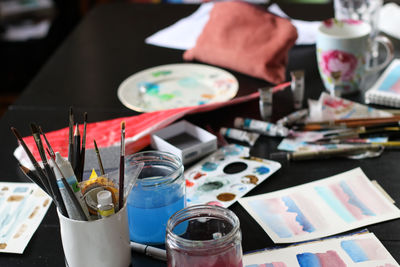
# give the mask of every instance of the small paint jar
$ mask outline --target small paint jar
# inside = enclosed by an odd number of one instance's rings
[[[135,242],[150,245],[157,244],[161,244],[165,243],[166,225],[169,217],[177,211],[186,207],[186,191],[185,182],[183,174],[184,168],[181,159],[177,156],[167,152],[155,151],[147,151],[134,154],[127,158],[127,164],[133,164],[143,161],[144,165],[134,186],[127,199],[127,206],[130,236],[130,240]]]
[[[228,209],[222,207],[207,205],[196,205],[181,210],[174,214],[169,220],[167,225],[166,244],[168,267],[180,267],[184,266],[197,267],[242,267],[242,253],[240,223],[236,215]]]

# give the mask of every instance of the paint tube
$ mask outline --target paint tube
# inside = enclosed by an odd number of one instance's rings
[[[220,133],[224,136],[228,137],[232,139],[245,142],[253,146],[257,140],[259,136],[259,134],[257,133],[253,133],[245,131],[239,129],[229,128],[222,127],[220,130]]]
[[[259,133],[264,135],[271,136],[277,136],[284,137],[288,135],[289,133],[289,129],[281,125],[277,125],[272,123],[261,121],[253,119],[237,117],[234,122],[234,126],[237,128],[241,128]]]
[[[97,204],[98,202],[97,208],[99,217],[102,218],[108,217],[114,214],[115,214],[114,204],[112,200],[112,195],[110,191],[104,190],[103,191],[99,191],[97,194]]]
[[[294,71],[290,72],[291,78],[291,88],[293,95],[294,107],[297,111],[297,109],[301,109],[304,96],[304,70],[296,70],[298,71]]]
[[[261,118],[266,121],[270,120],[272,115],[273,95],[273,88],[271,87],[264,87],[258,89],[259,93],[259,106]]]
[[[55,176],[56,174],[57,184],[60,190],[60,192],[65,204],[69,218],[77,220],[81,220],[81,217],[77,210],[72,203],[72,202],[66,191],[63,183],[61,180],[64,176],[66,180],[69,185],[70,185],[82,208],[87,218],[89,218],[89,213],[87,205],[85,203],[80,187],[78,186],[78,182],[71,165],[67,160],[63,159],[59,152],[56,152],[55,162],[59,168],[54,168]]]
[[[308,109],[302,109],[292,113],[287,116],[284,117],[277,121],[277,125],[280,125],[289,126],[305,118],[308,114]]]

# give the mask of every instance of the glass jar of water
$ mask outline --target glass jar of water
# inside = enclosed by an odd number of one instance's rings
[[[127,200],[127,206],[130,236],[130,240],[136,242],[150,245],[153,244],[161,244],[165,243],[166,225],[169,217],[177,211],[186,207],[185,186],[185,182],[183,174],[184,168],[180,158],[168,152],[154,151],[146,151],[133,154],[127,158],[128,163],[144,162],[144,166]]]
[[[166,244],[168,263],[168,267],[183,267],[187,266],[194,267],[242,267],[242,253],[240,223],[236,215],[231,211],[222,207],[206,205],[196,205],[181,210],[174,214],[169,220],[167,225]]]

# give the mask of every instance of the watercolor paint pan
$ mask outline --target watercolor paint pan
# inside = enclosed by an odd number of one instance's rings
[[[188,206],[199,204],[209,204],[228,207],[241,197],[273,174],[281,167],[280,163],[264,159],[249,156],[249,148],[235,144],[221,148],[184,172],[185,176],[187,189],[186,193]]]

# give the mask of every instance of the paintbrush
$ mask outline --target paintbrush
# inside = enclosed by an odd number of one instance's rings
[[[67,212],[64,204],[58,187],[57,184],[55,175],[52,169],[48,163],[46,155],[43,146],[38,127],[35,124],[31,123],[31,127],[32,133],[44,167],[46,172],[48,181],[52,195],[56,205],[59,209],[62,214],[66,216]]]
[[[11,127],[11,131],[13,132],[20,144],[23,148],[31,162],[35,169],[39,178],[46,189],[46,192],[53,198],[48,180],[45,173],[44,172],[34,157],[24,141],[23,141],[22,137],[15,127]]]
[[[40,178],[32,171],[28,168],[18,163],[19,167],[23,173],[24,173],[27,178],[39,186],[43,191],[47,193],[47,191],[42,182]]]
[[[119,209],[122,209],[124,200],[124,175],[125,155],[125,121],[124,121],[122,122],[121,123],[121,137],[120,154],[119,183]]]
[[[85,157],[86,139],[87,119],[87,112],[85,112],[84,115],[84,126],[82,138],[82,143],[80,157],[79,174],[80,181],[84,180],[83,179],[83,174],[85,161]]]
[[[69,112],[69,136],[68,143],[69,147],[68,154],[68,160],[72,165],[73,163],[74,152],[73,139],[73,133],[74,119],[73,114],[72,107],[70,107]]]
[[[43,137],[50,152],[51,152],[50,156],[53,157],[55,157],[55,154],[48,140],[41,127],[40,125],[39,128],[40,133]]]
[[[105,173],[102,162],[99,150],[97,146],[97,144],[95,140],[92,141],[94,141],[94,145],[97,158],[101,174],[104,175]]]
[[[79,127],[78,123],[76,123],[74,135],[74,145],[73,143],[74,150],[73,163],[71,164],[75,174],[77,177],[78,181],[82,180],[78,177],[79,173],[80,159],[81,147],[80,136]]]

